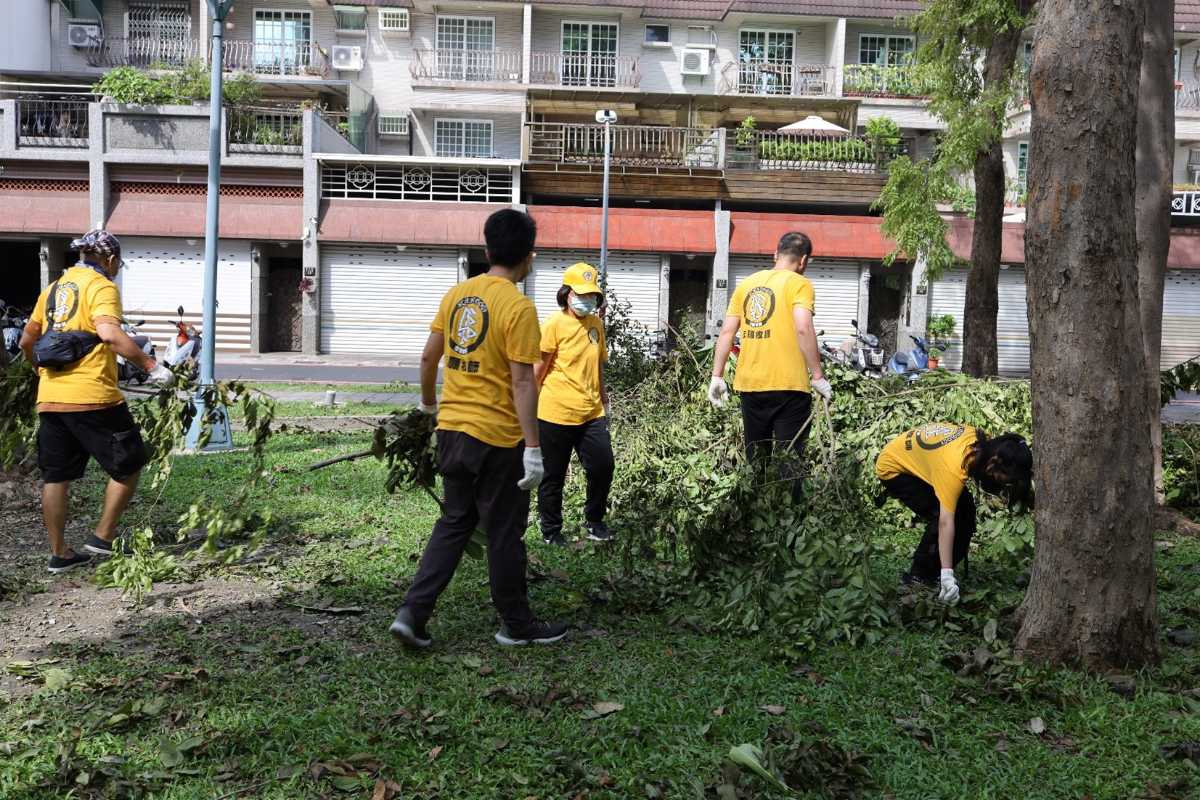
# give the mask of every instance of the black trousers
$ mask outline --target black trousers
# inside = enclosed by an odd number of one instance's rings
[[[128,406],[124,403],[107,409],[71,412],[41,412],[37,439],[39,464],[45,483],[69,482],[83,478],[89,457],[94,459],[111,478],[122,481],[135,474],[148,462],[149,454]]]
[[[740,393],[747,458],[762,470],[773,454],[780,455],[783,448],[790,448],[791,456],[781,462],[782,477],[793,481],[793,499],[799,499],[802,486],[804,452],[811,429],[810,419],[812,407],[811,393],[796,391],[761,391]]]
[[[527,597],[526,570],[527,557],[523,538],[528,519],[529,493],[518,488],[517,483],[524,475],[523,446],[504,448],[489,445],[464,433],[438,430],[437,434],[439,471],[443,477],[444,497],[442,514],[434,528],[405,601],[418,622],[424,622],[432,613],[437,599],[453,577],[467,543],[476,527],[482,527],[488,538],[487,555],[492,601],[501,617],[511,630],[521,630],[533,620]]]
[[[920,479],[910,475],[901,475],[882,482],[887,493],[899,500],[925,522],[925,532],[913,555],[910,573],[915,577],[925,581],[936,581],[940,575],[941,564],[938,542],[938,521],[940,513],[940,504],[931,485]],[[976,505],[970,492],[965,486],[955,509],[955,537],[953,545],[953,563],[955,567],[967,558],[970,543],[976,529]]]
[[[607,417],[601,417],[580,425],[569,426],[539,420],[539,431],[545,474],[538,490],[538,507],[543,537],[562,531],[562,493],[572,452],[577,453],[586,475],[585,519],[589,523],[601,523],[606,513],[615,465]]]

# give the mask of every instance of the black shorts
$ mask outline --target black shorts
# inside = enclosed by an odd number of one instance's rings
[[[38,434],[38,461],[45,483],[58,483],[77,480],[83,476],[89,457],[93,458],[111,478],[122,480],[138,472],[148,462],[148,454],[140,432],[126,403],[106,409],[76,412],[39,412],[40,423]]]

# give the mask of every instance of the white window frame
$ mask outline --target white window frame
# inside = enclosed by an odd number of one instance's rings
[[[434,33],[434,39],[435,49],[443,49],[439,40],[441,20],[485,21],[491,23],[491,48],[478,50],[474,52],[496,52],[496,37],[497,29],[495,16],[454,14],[437,14],[435,18]]]
[[[762,92],[756,91],[752,94],[766,96],[791,96],[794,90],[794,74],[797,63],[797,43],[800,33],[795,29],[746,26],[738,29],[736,49],[736,62],[739,66],[739,70],[743,69],[742,54],[743,50],[742,37],[743,33],[759,33],[766,34],[764,41],[772,34],[779,34],[791,36],[791,47],[790,70],[783,80],[782,86],[787,91],[773,92]],[[755,77],[755,83],[760,84],[762,75],[758,73]],[[743,82],[743,76],[739,74],[739,91],[741,91]],[[764,52],[763,61],[773,61]]]
[[[411,135],[411,122],[410,113],[406,111],[386,111],[378,113],[376,128],[378,135],[388,137],[407,137]],[[404,120],[404,131],[400,132],[383,130],[382,122],[384,118],[398,118]]]
[[[456,118],[436,117],[434,121],[434,149],[435,157],[444,158],[490,158],[494,152],[495,130],[494,120],[475,118]],[[463,130],[462,142],[464,146],[462,155],[440,155],[439,150],[439,143],[438,128],[441,123],[458,123],[463,125]],[[487,156],[466,155],[465,151],[466,137],[466,124],[487,124],[489,136],[488,152]]]
[[[391,34],[408,35],[411,31],[411,15],[408,8],[381,7],[377,9],[377,22],[380,32],[386,34]],[[383,21],[385,17],[392,15],[401,16],[405,19],[405,25],[404,29],[385,26]]]
[[[862,42],[864,37],[885,39],[884,61],[877,66],[899,66],[888,64],[887,53],[891,52],[891,41],[895,39],[900,40],[906,40],[912,44],[912,48],[906,51],[915,57],[917,47],[915,35],[871,32],[859,32],[857,59],[859,64],[873,64],[876,62],[866,62],[862,61]]]
[[[351,2],[336,3],[331,7],[334,13],[335,23],[335,32],[340,35],[355,36],[365,36],[369,25],[369,13],[367,7]],[[338,6],[347,7],[352,7],[360,9],[362,13],[363,23],[363,28],[359,29],[347,28],[343,28],[337,25],[338,13]]]
[[[618,85],[620,72],[619,62],[621,50],[621,35],[620,20],[609,20],[565,19],[560,22],[560,32],[558,42],[558,51],[562,60],[559,77],[559,84],[576,88],[614,88]],[[589,59],[596,54],[592,49],[592,33],[591,28],[599,25],[615,27],[616,31],[614,38],[615,48],[612,54],[614,61],[612,68],[613,72],[613,86],[609,87],[594,81],[592,71],[596,67],[590,66],[586,82],[582,84],[564,84],[565,77],[566,57],[568,53],[564,48],[565,29],[567,25],[583,25],[588,26],[588,49],[586,53]],[[582,54],[574,51],[571,54],[577,56]]]
[[[642,45],[649,48],[670,48],[672,45],[672,26],[668,23],[662,23],[648,22],[644,26]],[[648,41],[646,34],[650,27],[661,28],[666,28],[667,35],[665,41]]]
[[[259,41],[257,34],[258,15],[262,13],[281,14],[280,23],[286,21],[286,15],[290,14],[307,16],[309,37],[304,44],[305,50],[293,67],[298,71],[310,66],[312,48],[316,41],[316,31],[314,15],[311,9],[298,8],[256,7],[252,9],[251,25],[252,61],[257,70],[258,64]],[[283,40],[264,46],[269,47],[282,47]],[[296,48],[301,45],[297,41]]]
[[[691,48],[705,48],[715,50],[718,45],[713,41],[716,36],[713,26],[709,25],[687,25],[685,46]],[[703,31],[707,34],[704,42],[692,42],[692,31]]]
[[[1027,183],[1029,159],[1029,141],[1021,141],[1017,143],[1016,160],[1017,183],[1022,193],[1027,192]]]

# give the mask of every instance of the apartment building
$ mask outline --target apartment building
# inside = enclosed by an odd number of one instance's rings
[[[920,265],[881,266],[889,245],[872,210],[896,147],[865,135],[869,121],[885,116],[900,126],[900,149],[918,156],[929,151],[939,130],[910,61],[920,42],[895,18],[918,7],[908,0],[833,3],[814,0],[544,0],[527,2],[388,0],[263,0],[237,3],[223,30],[225,70],[254,74],[264,93],[254,108],[225,108],[217,347],[234,350],[415,356],[442,292],[484,268],[481,223],[494,209],[517,204],[533,213],[541,228],[535,270],[523,286],[543,314],[552,313],[560,269],[576,260],[598,260],[604,128],[593,120],[596,109],[613,109],[609,284],[652,333],[687,323],[714,331],[736,282],[768,263],[779,234],[798,227],[814,239],[818,326],[830,339],[845,336],[858,318],[892,347],[923,329],[929,312],[962,314],[962,274],[927,282]],[[21,304],[63,267],[69,236],[101,221],[127,243],[123,290],[129,315],[146,318],[151,336],[163,336],[177,306],[200,310],[208,106],[128,106],[88,93],[92,82],[117,65],[161,72],[211,58],[205,0],[11,0],[22,8],[0,37],[0,249],[5,271],[0,297]],[[1017,109],[1005,139],[1015,202],[1002,281],[1001,344],[1005,371],[1028,368],[1019,196],[1028,147],[1028,111]],[[1170,352],[1177,360],[1200,352],[1200,251],[1189,238],[1191,195],[1181,194],[1168,297]],[[1179,3],[1179,180],[1187,183],[1191,143],[1200,144],[1199,120],[1200,48],[1194,34],[1200,15]],[[953,220],[953,245],[969,249],[969,220]]]

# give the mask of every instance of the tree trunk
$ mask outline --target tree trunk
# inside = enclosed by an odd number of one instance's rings
[[[1141,4],[1088,0],[1043,0],[1038,18],[1036,53],[1030,80],[1032,103],[1030,194],[1026,226],[1037,502],[1035,559],[1015,646],[1032,659],[1104,669],[1146,663],[1157,658],[1157,619],[1152,531],[1153,475],[1146,362],[1139,305],[1134,200],[1139,78],[1145,13]]]
[[[1161,504],[1164,500],[1162,481],[1162,435],[1159,376],[1161,359],[1163,298],[1166,266],[1170,242],[1170,211],[1174,150],[1173,28],[1174,0],[1146,0],[1145,6],[1145,25],[1139,89],[1136,161],[1136,218],[1138,249],[1138,279],[1145,354],[1149,374],[1148,391],[1151,403],[1150,419],[1156,501]]]
[[[971,266],[967,277],[964,310],[963,352],[962,371],[975,377],[995,376],[998,372],[997,333],[998,301],[998,283],[1002,250],[1002,229],[1006,183],[1001,143],[999,133],[986,147],[977,153],[974,165],[975,199],[976,207],[972,241]],[[987,52],[983,72],[985,93],[1002,82],[1014,64],[1021,34],[1020,29],[1007,29],[997,34]],[[1003,125],[1003,120],[997,119],[995,123],[998,129]]]

